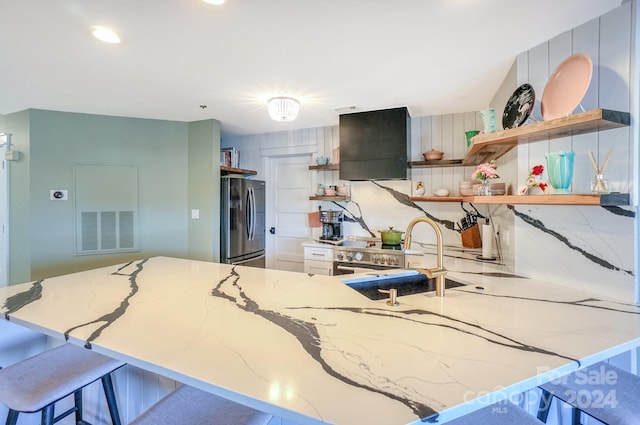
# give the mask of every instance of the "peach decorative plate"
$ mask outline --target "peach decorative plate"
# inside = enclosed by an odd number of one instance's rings
[[[542,116],[545,121],[570,115],[584,97],[591,81],[593,70],[593,64],[591,59],[587,54],[579,53],[571,56],[564,60],[554,71],[545,86],[541,101],[541,108]]]

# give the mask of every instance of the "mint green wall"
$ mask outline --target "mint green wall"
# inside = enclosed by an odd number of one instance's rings
[[[29,191],[30,179],[30,169],[29,160],[30,156],[29,135],[29,111],[22,111],[15,114],[0,116],[0,133],[12,133],[12,150],[22,152],[24,158],[19,161],[7,161],[9,185],[9,193],[12,199],[9,206],[9,249],[11,253],[8,266],[9,270],[8,283],[22,282],[30,279],[31,271],[30,240],[29,236],[30,222],[30,195]]]
[[[207,261],[219,261],[220,253],[219,231],[220,227],[220,170],[219,166],[220,138],[220,126],[218,121],[207,120],[189,123],[188,156],[189,189],[188,193],[189,239],[189,258]],[[190,219],[192,210],[199,210],[199,219]]]
[[[11,240],[10,255],[11,283],[33,280],[156,255],[183,257],[200,254],[201,245],[189,250],[189,157],[202,155],[208,157],[219,150],[219,123],[214,120],[207,121],[212,129],[207,135],[190,132],[190,123],[49,111],[33,109],[0,117],[0,132],[12,133],[17,150],[25,152],[23,160],[13,163],[11,171]],[[74,168],[75,164],[114,165],[136,165],[139,169],[139,216],[141,251],[133,253],[75,256],[74,181]],[[69,201],[49,201],[50,189],[69,189]],[[209,193],[209,215],[215,215],[217,193],[213,184]],[[214,242],[210,240],[209,252]]]

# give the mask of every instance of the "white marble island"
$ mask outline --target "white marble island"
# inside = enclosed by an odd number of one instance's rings
[[[10,321],[74,343],[90,345],[94,349],[135,365],[301,424],[402,424],[426,422],[441,422],[545,381],[555,373],[570,371],[636,347],[640,333],[640,307],[598,299],[586,293],[520,278],[481,278],[482,291],[475,284],[448,290],[444,299],[431,293],[401,297],[399,307],[390,307],[383,301],[371,301],[340,282],[340,278],[242,267],[162,257],[153,258],[0,289],[0,311]],[[471,277],[451,275],[470,281]]]

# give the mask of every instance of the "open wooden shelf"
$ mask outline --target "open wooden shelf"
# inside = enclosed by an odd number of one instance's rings
[[[310,165],[309,168],[310,170],[327,171],[339,170],[339,164],[329,164],[327,165]]]
[[[245,169],[235,168],[221,165],[220,170],[222,175],[257,175],[257,172],[253,170],[249,170]]]
[[[451,196],[444,197],[428,196],[414,196],[409,199],[417,202],[460,202],[464,201],[465,202],[470,202],[467,200],[473,197]]]
[[[351,200],[349,196],[310,196],[309,198],[310,200],[321,201],[347,201]]]
[[[440,160],[418,161],[412,161],[408,163],[409,168],[420,168],[443,167],[448,167],[463,166],[463,159],[451,159],[449,160]],[[471,164],[464,164],[467,165],[473,165]]]
[[[539,122],[515,128],[487,134],[480,134],[472,138],[472,145],[463,160],[463,165],[475,165],[499,158],[520,143],[544,140],[559,137],[563,137],[628,126],[630,125],[630,113],[601,109],[594,110],[552,120]]]
[[[627,193],[612,193],[603,195],[581,194],[534,195],[506,195],[484,196],[446,197],[410,197],[410,200],[417,202],[467,202],[477,204],[505,204],[514,205],[519,204],[542,205],[587,205],[610,206],[620,206],[629,205],[631,196]]]

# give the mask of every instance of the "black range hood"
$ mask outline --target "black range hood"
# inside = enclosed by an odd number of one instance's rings
[[[410,132],[410,118],[406,107],[339,115],[340,156],[339,179],[352,181],[365,180],[407,179],[407,171],[408,151]]]

